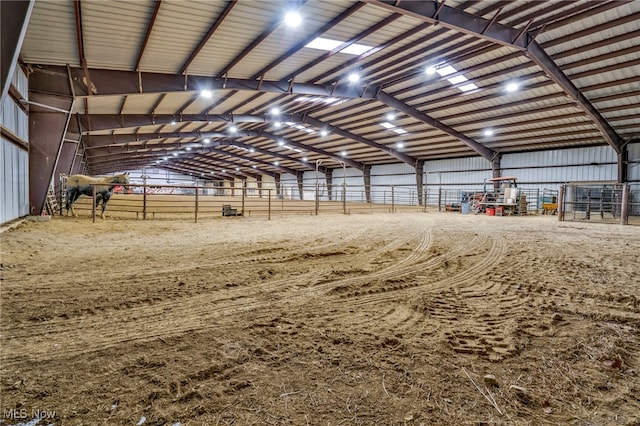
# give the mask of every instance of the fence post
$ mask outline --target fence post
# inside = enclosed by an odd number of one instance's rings
[[[146,184],[144,184],[143,187],[143,220],[146,220],[147,210],[147,199]]]
[[[566,189],[566,185],[561,185],[558,192],[558,220],[560,221],[564,221],[565,210],[565,206],[564,204]]]
[[[319,188],[317,183],[316,181],[315,190],[315,215],[318,215],[319,209]]]
[[[441,212],[442,200],[442,189],[440,186],[438,189],[438,211]]]
[[[245,204],[246,188],[247,190],[246,183],[246,179],[243,183],[242,191],[241,204],[241,208],[242,216],[244,217],[245,208]]]
[[[271,199],[272,189],[268,189],[268,220],[272,219],[271,218]]]
[[[96,221],[96,185],[94,184],[92,184],[92,220],[94,224]],[[104,199],[103,202],[104,204]]]
[[[627,184],[623,184],[622,192],[621,209],[621,225],[628,225],[629,202],[630,186],[627,182]]]
[[[391,185],[391,212],[394,213],[395,213],[395,189],[394,185]]]
[[[343,182],[343,214],[347,214],[346,201],[346,195],[347,197],[346,190],[346,186]]]
[[[198,219],[199,198],[199,189],[197,185],[196,184],[195,191],[195,223],[197,223]]]

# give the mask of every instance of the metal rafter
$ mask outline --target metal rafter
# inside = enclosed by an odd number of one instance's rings
[[[120,141],[115,145],[110,142],[111,136],[93,136],[88,139],[91,145],[87,147],[88,155],[88,159],[93,159],[99,156],[106,156],[125,152],[134,153],[142,153],[146,152],[153,153],[159,156],[165,155],[159,150],[172,148],[173,149],[181,149],[192,146],[197,143],[202,146],[190,148],[196,152],[205,150],[209,147],[221,147],[225,146],[238,147],[248,150],[252,150],[257,153],[297,163],[308,169],[313,170],[314,168],[306,162],[300,159],[275,151],[271,151],[267,150],[229,138],[227,134],[221,133],[214,134],[208,133],[199,134],[197,133],[175,133],[173,134],[165,134],[161,137],[158,135],[149,135],[148,138],[136,138],[140,135],[113,135],[118,137]],[[181,141],[166,143],[146,143],[150,141],[173,137],[178,138],[185,138],[194,137],[203,138],[207,137],[218,138],[227,138],[220,141],[213,141],[207,144],[200,142],[187,142]],[[236,137],[253,137],[260,136],[258,132],[240,132]],[[143,142],[143,145],[138,144],[132,145],[128,143]]]
[[[606,141],[620,154],[622,148],[622,139],[615,131],[606,120],[555,63],[544,50],[528,33],[526,37],[520,37],[520,30],[498,23],[493,23],[490,27],[488,20],[451,7],[441,5],[433,1],[395,3],[385,0],[365,0],[368,2],[395,12],[402,11],[408,15],[428,22],[437,23],[457,31],[461,31],[470,35],[527,52],[530,59],[536,63],[557,84],[574,100],[584,108],[586,112],[593,120],[602,133]]]
[[[135,65],[134,70],[139,72],[142,58],[145,50],[153,28],[158,15],[159,10],[162,2],[162,0],[156,0],[154,10],[151,18],[147,27],[144,39],[141,46],[140,46]]]
[[[255,39],[239,54],[228,64],[224,68],[217,73],[222,76],[226,74],[256,47],[277,29],[282,23],[282,19],[278,19],[271,23],[268,28]],[[300,7],[307,0],[303,0],[299,2]]]
[[[216,31],[233,8],[237,4],[237,0],[229,0],[225,8],[222,12],[216,19],[205,35],[201,40],[196,47],[192,52],[189,57],[182,66],[178,72],[178,74],[184,74],[187,70],[189,66]]]

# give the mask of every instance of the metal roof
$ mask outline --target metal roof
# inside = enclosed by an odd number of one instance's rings
[[[282,2],[243,0],[234,1],[154,0],[39,0],[35,4],[19,58],[30,72],[69,72],[91,82],[95,91],[79,93],[73,111],[76,124],[68,129],[82,138],[88,172],[99,174],[137,168],[170,166],[186,173],[209,173],[221,168],[239,167],[238,173],[312,170],[314,160],[331,157],[349,159],[354,166],[426,160],[501,154],[546,149],[611,145],[617,152],[640,128],[640,1],[423,1],[419,2],[315,0]],[[304,47],[318,37],[334,40],[339,46],[327,51]],[[295,10],[301,14],[303,24],[293,29],[284,23],[284,14]],[[345,53],[356,44],[370,47],[358,54]],[[361,78],[356,84],[347,80],[350,72],[360,72]],[[206,98],[197,90],[211,87],[211,97]],[[513,93],[505,90],[510,83],[520,84]],[[275,105],[281,110],[282,118],[270,112]],[[235,134],[229,133],[231,123],[237,128]],[[384,117],[393,111],[395,119]]]

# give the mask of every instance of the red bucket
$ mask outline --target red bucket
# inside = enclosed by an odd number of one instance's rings
[[[495,216],[495,212],[496,212],[495,208],[486,208],[486,214],[490,216]]]

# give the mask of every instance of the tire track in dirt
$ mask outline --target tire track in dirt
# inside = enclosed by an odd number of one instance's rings
[[[507,253],[505,244],[499,240],[492,239],[492,243],[488,252],[479,262],[452,276],[438,282],[416,286],[389,289],[381,293],[361,297],[348,306],[350,310],[357,306],[369,314],[367,316],[359,315],[360,321],[351,321],[349,327],[374,332],[378,329],[405,335],[409,329],[414,337],[432,336],[440,329],[455,329],[457,324],[460,331],[456,333],[445,333],[444,337],[453,350],[460,353],[471,353],[487,355],[496,359],[516,353],[517,347],[514,336],[517,325],[516,319],[522,314],[524,302],[513,296],[501,296],[496,302],[499,307],[497,312],[487,308],[487,298],[495,299],[502,286],[496,283],[485,284],[475,279],[484,272],[501,263]],[[376,315],[376,307],[397,301],[398,296],[390,293],[396,290],[403,290],[403,299],[419,296],[421,304],[414,302],[413,306],[408,306],[402,303],[396,305],[391,309]],[[339,323],[354,314],[344,313],[331,318]]]
[[[251,288],[251,294],[247,294],[247,288],[229,292],[221,297],[219,293],[208,295],[198,295],[187,299],[164,301],[150,306],[136,307],[122,311],[101,313],[101,315],[72,321],[48,321],[44,323],[20,328],[3,330],[6,353],[20,353],[19,346],[27,343],[31,347],[39,347],[27,356],[31,360],[45,359],[51,356],[61,357],[87,352],[85,342],[93,350],[103,349],[111,345],[129,341],[149,340],[162,336],[168,336],[220,326],[219,322],[211,325],[211,322],[237,314],[264,307],[266,301],[261,296],[266,292],[280,286],[300,286],[290,282],[298,281],[302,278],[311,278],[315,273],[310,272],[304,276],[296,276],[294,280],[289,277],[279,280],[262,283]],[[376,251],[380,253],[406,243],[415,237],[414,232],[407,232]],[[420,252],[413,251],[409,256],[396,264],[384,269],[393,272],[401,265],[417,258],[428,245],[422,240]],[[72,347],[60,348],[55,342],[49,344],[42,342],[52,335],[55,340],[76,342]],[[181,305],[181,315],[173,320],[167,318],[177,303]],[[26,357],[20,355],[4,358],[3,365],[8,366]],[[283,302],[278,303],[267,311],[274,312],[283,309]],[[119,328],[119,324],[127,324],[127,330]],[[219,307],[208,306],[209,303],[223,305]],[[138,323],[138,327],[132,327],[133,320]],[[102,334],[97,330],[105,330]],[[86,348],[78,350],[78,346]],[[56,348],[53,352],[52,346]]]

